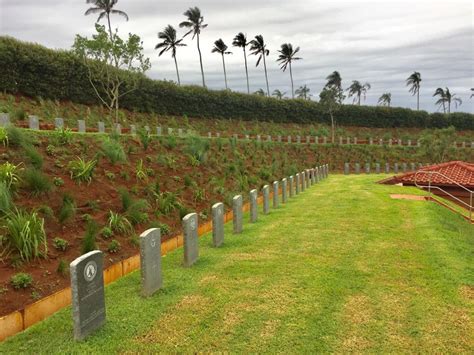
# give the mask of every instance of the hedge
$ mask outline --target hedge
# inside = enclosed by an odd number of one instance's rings
[[[153,80],[141,75],[137,90],[122,98],[121,106],[129,110],[179,116],[185,115],[198,118],[215,118],[304,123],[314,122],[329,123],[330,119],[317,102],[300,100],[283,100],[222,90],[216,91],[196,86],[178,86],[170,82]],[[3,35],[0,39],[0,90],[14,94],[18,93],[29,96],[71,101],[84,104],[97,104],[98,101],[87,78],[87,71],[83,63],[69,51],[49,49],[37,44],[26,43]],[[474,115],[467,113],[453,113],[449,115],[399,108],[343,105],[336,115],[337,124],[345,126],[442,128],[450,125],[462,130],[474,130]]]

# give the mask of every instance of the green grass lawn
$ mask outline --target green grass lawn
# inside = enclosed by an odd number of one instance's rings
[[[107,319],[106,326],[81,343],[73,342],[71,312],[68,308],[1,344],[0,353],[23,352],[63,353],[68,352],[182,352],[213,351],[252,352],[375,352],[379,353],[422,352],[474,352],[474,228],[459,216],[433,203],[424,201],[392,200],[389,193],[413,193],[416,189],[375,184],[382,176],[334,176],[307,190],[267,216],[260,215],[257,224],[245,223],[243,235],[231,235],[231,224],[226,225],[226,244],[220,249],[212,249],[210,234],[200,240],[200,260],[191,268],[182,268],[182,249],[164,257],[164,288],[150,299],[139,297],[140,283],[138,271],[106,287]]]

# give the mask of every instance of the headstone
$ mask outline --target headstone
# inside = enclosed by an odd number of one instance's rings
[[[168,130],[168,135],[172,135],[173,133],[173,128],[168,127],[167,132]]]
[[[370,174],[371,170],[371,164],[367,162],[366,164],[365,162],[365,172],[366,174]]]
[[[346,140],[346,144],[349,145],[350,145],[350,137],[347,137]]]
[[[257,135],[257,141],[260,141],[261,140],[261,136],[259,135]]]
[[[383,144],[383,139],[380,139],[379,141],[379,145],[382,146]]]
[[[369,139],[369,145],[373,145],[373,139],[371,136]]]
[[[147,125],[144,126],[145,131],[149,134],[150,132],[150,127]]]
[[[85,120],[78,120],[78,132],[81,133],[85,133],[86,131],[86,125]]]
[[[7,113],[0,113],[0,127],[8,127],[6,126],[10,125],[10,121],[9,114]]]
[[[360,174],[360,163],[355,163],[355,172],[356,174]]]
[[[131,124],[130,127],[130,133],[133,135],[137,134],[136,133],[136,126],[135,124]]]
[[[398,139],[398,146],[402,146],[402,139]]]
[[[159,228],[153,228],[147,230],[140,235],[140,243],[141,287],[141,294],[145,297],[149,297],[162,287],[161,256],[161,234]]]
[[[290,198],[294,196],[294,177],[292,174],[289,178],[289,196]]]
[[[245,136],[246,141],[247,140],[251,139],[250,138],[250,137],[247,133]]]
[[[296,189],[295,190],[297,196],[300,192],[300,188],[301,184],[300,179],[300,174],[298,173],[296,173],[296,182],[295,180],[296,184],[295,183],[296,187]]]
[[[306,136],[306,143],[309,144],[310,144],[310,136]]]
[[[301,138],[298,134],[297,139],[297,144],[300,144],[301,142]]]
[[[339,144],[342,145],[343,143],[343,137],[339,137]]]
[[[315,144],[318,144],[319,142],[319,137],[317,136],[315,136]]]
[[[375,166],[376,170],[376,174],[380,174],[380,163],[376,163]]]
[[[411,140],[409,139],[407,143],[408,146],[411,146],[412,144]]]
[[[321,180],[320,177],[320,171],[319,167],[316,167],[315,170],[315,175],[316,183],[317,183]]]
[[[357,145],[358,144],[358,140],[357,137],[354,137],[354,144]]]
[[[420,147],[421,145],[421,141],[419,140],[417,140],[417,147]]]
[[[161,126],[157,126],[156,129],[156,134],[159,136],[163,135],[162,134],[162,128]]]
[[[101,133],[105,133],[105,126],[104,122],[99,121],[98,124],[98,132]]]
[[[55,123],[55,128],[58,129],[62,129],[64,126],[64,119],[62,118],[56,118],[54,119]]]
[[[106,317],[103,271],[103,252],[96,250],[85,254],[75,259],[70,265],[71,288],[72,294],[72,308],[73,316],[74,340],[82,340],[105,323]]]
[[[178,130],[178,136],[181,137],[183,136],[183,130],[184,129],[180,128]]]
[[[404,174],[407,170],[407,163],[403,162],[405,163],[402,163],[402,171]]]
[[[462,148],[466,148],[466,143],[464,140],[462,143]]]
[[[220,132],[217,132],[216,135],[217,138],[220,138],[221,135]]]
[[[323,144],[327,144],[327,138],[325,135],[323,138]]]
[[[350,168],[349,163],[345,163],[344,166],[344,173],[345,175],[349,175],[350,171]]]
[[[243,222],[243,213],[242,209],[243,205],[242,199],[242,195],[237,195],[233,197],[233,232],[234,234],[238,234],[242,232]]]
[[[292,139],[290,135],[287,137],[287,142],[290,143],[292,143]]]
[[[287,201],[287,187],[288,183],[287,178],[283,178],[282,181],[282,203],[286,203]]]
[[[198,215],[195,213],[191,213],[182,218],[183,225],[183,229],[184,245],[183,244],[184,252],[184,266],[188,267],[192,266],[198,259],[199,254],[198,245]]]
[[[234,140],[238,140],[238,134],[233,134],[233,136]]]
[[[255,223],[257,221],[258,217],[258,206],[257,201],[258,193],[256,189],[252,189],[250,192],[250,221],[251,223]]]
[[[33,130],[39,130],[39,120],[37,116],[32,115],[30,116],[29,117],[29,128]]]
[[[268,215],[270,207],[269,204],[269,185],[264,185],[262,189],[263,199],[263,213]]]
[[[393,140],[391,137],[389,140],[389,146],[392,146],[393,142]]]
[[[210,132],[208,132],[208,138],[212,138],[212,133]]]
[[[120,124],[116,124],[115,127],[116,133],[120,135],[122,133],[121,126]]]
[[[271,135],[267,135],[267,142],[271,142],[272,140]]]
[[[301,190],[301,192],[305,191],[306,187],[306,178],[305,173],[304,171],[300,173]]]
[[[278,143],[281,143],[282,139],[281,135],[278,135],[277,138]]]
[[[385,173],[388,174],[390,173],[390,165],[391,164],[387,163],[385,165]]]
[[[223,244],[224,238],[224,204],[220,202],[216,203],[212,206],[212,233],[213,243],[214,247],[219,247]]]
[[[416,169],[415,163],[410,163],[411,171],[415,171]]]
[[[399,168],[398,163],[394,163],[394,173],[397,174],[398,174],[399,170]]]
[[[273,184],[273,208],[278,208],[279,206],[279,185],[278,181],[274,181]]]

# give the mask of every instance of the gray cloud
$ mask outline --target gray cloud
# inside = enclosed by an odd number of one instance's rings
[[[158,1],[148,0],[119,0],[117,7],[130,15],[130,21],[126,22],[120,17],[113,18],[113,25],[118,26],[121,33],[134,32],[141,36],[153,65],[148,75],[153,78],[175,80],[174,64],[168,55],[159,58],[153,48],[157,41],[156,34],[169,23],[177,26],[184,18],[182,14],[190,5],[200,7],[209,26],[202,34],[202,46],[207,85],[213,89],[221,89],[224,85],[220,55],[210,54],[214,40],[221,38],[230,46],[233,36],[240,31],[247,33],[250,38],[259,33],[263,35],[271,52],[268,62],[270,88],[290,92],[289,74],[281,72],[276,62],[277,51],[281,43],[289,42],[301,47],[301,55],[304,59],[294,65],[295,86],[308,85],[315,97],[323,86],[327,75],[334,70],[341,71],[344,86],[348,86],[353,79],[373,84],[365,103],[375,105],[382,92],[392,92],[393,105],[414,108],[415,101],[405,86],[405,78],[415,70],[422,73],[421,107],[429,111],[437,111],[432,94],[438,86],[449,88],[465,101],[459,110],[474,112],[474,99],[469,100],[470,88],[474,86],[474,34],[472,21],[473,9],[469,0],[442,1],[404,0],[369,1],[275,0],[193,0]],[[91,34],[96,17],[83,15],[88,6],[83,0],[58,1],[54,0],[0,0],[0,33],[55,48],[70,48],[76,33]],[[179,50],[178,57],[182,79],[185,84],[200,84],[200,73],[195,42],[186,37],[187,46]],[[233,91],[246,91],[242,51],[238,48],[232,48],[233,54],[226,57],[229,85]],[[265,87],[263,67],[255,67],[255,56],[249,56],[249,72],[252,92]]]

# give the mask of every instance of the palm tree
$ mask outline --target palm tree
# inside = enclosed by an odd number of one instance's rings
[[[325,86],[327,88],[335,87],[336,89],[341,90],[342,90],[342,80],[339,72],[337,71],[335,71],[326,77],[327,82]]]
[[[437,88],[433,96],[440,96],[440,97],[435,104],[443,107],[444,113],[446,113],[446,107],[448,115],[450,112],[451,103],[454,102],[456,108],[462,104],[462,100],[460,98],[456,97],[455,98],[456,94],[451,94],[448,87],[447,86],[445,91],[441,88]],[[447,108],[446,106],[447,103]]]
[[[366,83],[362,85],[359,81],[356,80],[355,79],[347,90],[349,94],[348,96],[350,97],[354,96],[354,101],[353,99],[354,104],[357,100],[358,102],[359,107],[360,106],[361,100],[361,96],[363,96],[365,101],[367,91],[371,88],[370,84]]]
[[[201,72],[202,76],[202,81],[203,87],[206,87],[202,60],[202,56],[200,48],[200,32],[209,25],[203,23],[204,19],[198,6],[193,8],[189,8],[184,14],[188,19],[187,21],[183,21],[178,25],[182,28],[184,27],[190,30],[183,36],[185,37],[193,32],[193,40],[196,36],[197,42],[197,47],[199,55]]]
[[[247,38],[246,35],[241,32],[234,37],[233,42],[233,46],[242,48],[243,50],[245,66],[247,85],[247,89],[249,95],[250,93],[249,83],[248,68],[247,61],[246,48],[249,44],[249,42],[247,42]]]
[[[292,92],[292,97],[294,100],[294,88],[292,72],[292,61],[296,60],[300,60],[303,58],[299,57],[296,57],[296,55],[299,51],[301,47],[296,47],[294,50],[291,43],[286,43],[281,45],[281,49],[277,51],[280,53],[280,54],[277,60],[277,62],[279,62],[281,66],[281,70],[285,71],[289,65],[291,82]]]
[[[176,57],[176,53],[177,47],[182,46],[186,46],[186,44],[182,43],[183,39],[177,40],[175,27],[168,25],[163,32],[158,32],[158,38],[164,40],[155,46],[155,50],[162,49],[159,53],[159,57],[165,52],[171,50],[172,58],[174,59],[178,81],[178,85],[180,85],[180,79],[177,61]]]
[[[86,0],[86,4],[92,4],[95,6],[90,8],[85,12],[85,15],[95,14],[99,13],[99,16],[96,22],[98,23],[101,19],[105,17],[107,18],[110,37],[112,41],[113,39],[110,17],[111,14],[116,14],[124,17],[127,22],[129,18],[127,14],[123,11],[112,8],[117,4],[118,0]]]
[[[295,93],[297,94],[297,98],[303,99],[305,100],[309,100],[311,96],[310,94],[310,90],[305,84],[304,86],[300,86],[299,89],[297,89]]]
[[[227,52],[228,47],[223,41],[222,39],[219,39],[214,42],[214,47],[211,52],[213,53],[217,53],[221,54],[222,58],[223,68],[224,72],[225,84],[226,89],[228,89],[225,62],[224,55],[228,54],[232,54],[232,52],[228,51]]]
[[[272,94],[272,95],[278,99],[283,99],[284,95],[285,97],[286,92],[282,92],[278,89],[275,89]]]
[[[470,98],[474,97],[474,93],[471,93]],[[469,89],[472,91],[470,92],[474,92],[474,88]]]
[[[378,101],[379,104],[383,106],[387,106],[390,107],[391,103],[391,93],[385,93],[381,95]]]
[[[417,110],[419,110],[419,98],[420,84],[422,80],[421,78],[421,74],[420,73],[415,71],[414,73],[409,76],[406,80],[406,85],[410,87],[409,92],[413,95],[417,94]]]
[[[257,68],[259,64],[262,58],[263,58],[264,68],[266,81],[267,91],[268,96],[270,96],[270,92],[268,80],[267,70],[266,65],[266,61],[265,57],[269,55],[269,50],[267,49],[262,35],[256,35],[254,41],[253,39],[250,43],[251,47],[250,48],[251,54],[259,56],[256,64]]]
[[[255,95],[264,96],[266,96],[265,91],[261,88],[254,92]]]

